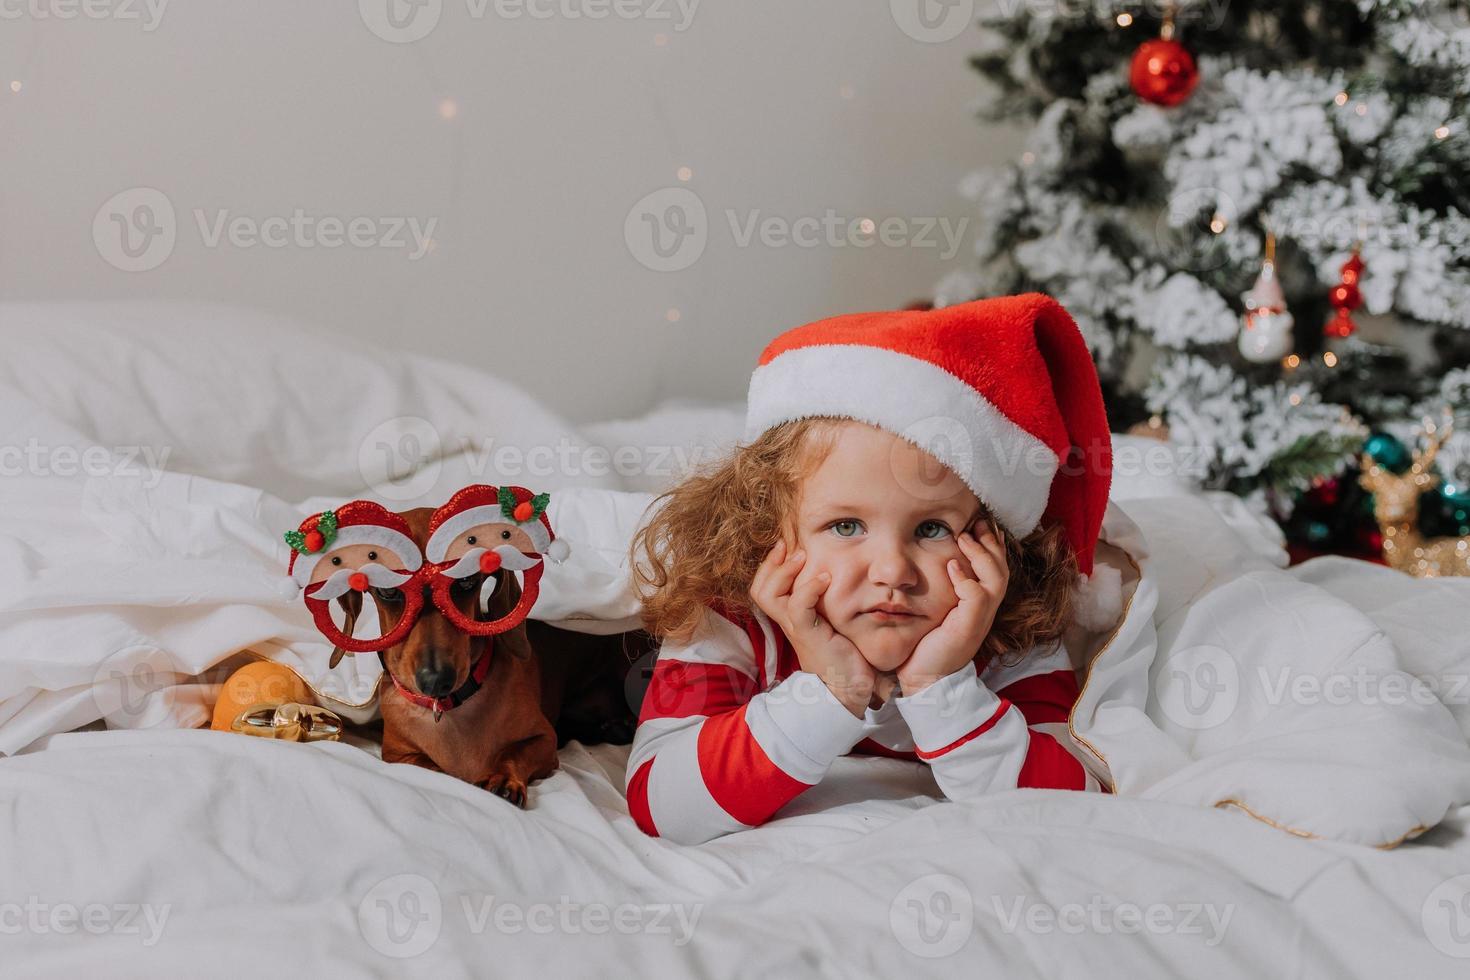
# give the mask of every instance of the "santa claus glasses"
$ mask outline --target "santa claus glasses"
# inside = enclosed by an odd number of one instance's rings
[[[476,637],[503,633],[524,621],[537,600],[545,556],[561,562],[568,552],[565,542],[556,539],[546,514],[549,495],[511,486],[474,485],[461,489],[431,515],[426,543],[421,551],[405,518],[373,502],[359,499],[310,517],[284,536],[293,551],[288,567],[291,588],[302,595],[320,632],[340,651],[356,653],[382,651],[405,640],[429,600],[457,628]],[[485,615],[501,571],[521,573],[521,598],[510,612],[489,621],[464,615],[455,599],[473,589],[476,575],[481,577],[475,609]],[[386,630],[357,622],[366,595],[379,607],[379,626],[395,611],[398,619]],[[339,627],[331,615],[334,600],[346,610],[346,627]]]

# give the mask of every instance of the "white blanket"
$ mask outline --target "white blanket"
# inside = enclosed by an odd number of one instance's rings
[[[484,446],[568,447],[579,473],[509,474],[506,480],[553,491],[551,519],[574,557],[548,569],[537,616],[589,631],[626,628],[637,614],[624,567],[626,542],[650,495],[679,475],[677,468],[730,438],[718,412],[675,434],[624,424],[582,433],[498,380],[431,361],[378,362],[221,310],[0,307],[0,342],[16,353],[0,369],[0,445],[6,494],[0,513],[0,755],[0,797],[14,830],[0,837],[0,931],[37,974],[165,975],[191,969],[385,972],[408,949],[416,969],[447,961],[468,974],[604,964],[616,974],[964,973],[1095,973],[1104,956],[1134,975],[1375,975],[1393,967],[1448,977],[1470,954],[1470,845],[1465,841],[1470,789],[1470,580],[1421,583],[1364,563],[1324,559],[1287,570],[1276,539],[1231,498],[1174,495],[1155,477],[1120,471],[1104,535],[1142,572],[1121,627],[1096,657],[1071,727],[1119,796],[1022,791],[941,807],[924,768],[892,760],[847,759],[771,826],[688,850],[643,837],[627,817],[621,790],[626,749],[568,747],[560,774],[535,786],[529,812],[436,773],[378,762],[370,745],[282,745],[199,730],[213,698],[211,668],[243,650],[289,663],[345,705],[371,703],[376,659],[362,656],[325,675],[327,648],[300,607],[276,591],[287,551],[279,536],[307,511],[362,493],[398,507],[437,503],[464,482],[499,480]],[[131,926],[67,932],[68,906],[136,906]],[[383,434],[421,437],[428,418],[441,451],[389,439],[419,470],[372,465]],[[598,475],[596,447],[641,450],[647,472]],[[358,382],[352,391],[313,382],[336,357]],[[67,732],[101,719],[125,731]],[[146,946],[149,914],[166,919]],[[695,939],[678,943],[681,913]]]

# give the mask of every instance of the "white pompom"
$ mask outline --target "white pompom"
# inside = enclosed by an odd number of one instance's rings
[[[285,601],[293,601],[299,598],[301,589],[296,580],[288,575],[279,579],[277,583],[277,591],[280,597]]]
[[[1122,577],[1119,569],[1103,564],[1095,564],[1092,575],[1079,575],[1074,602],[1075,621],[1088,630],[1099,631],[1110,629],[1116,625],[1122,612]]]
[[[550,542],[545,553],[547,557],[558,563],[564,562],[570,554],[570,548],[564,539],[557,539]]]

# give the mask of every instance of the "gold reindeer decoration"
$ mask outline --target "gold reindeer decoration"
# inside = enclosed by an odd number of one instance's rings
[[[1470,536],[1424,538],[1418,529],[1420,495],[1438,485],[1439,477],[1434,471],[1434,461],[1440,447],[1451,433],[1451,423],[1447,415],[1444,424],[1438,426],[1427,420],[1424,429],[1426,445],[1424,449],[1414,448],[1412,466],[1404,474],[1396,474],[1382,467],[1365,452],[1361,457],[1360,485],[1373,495],[1374,514],[1383,538],[1383,555],[1389,566],[1417,577],[1470,576]]]

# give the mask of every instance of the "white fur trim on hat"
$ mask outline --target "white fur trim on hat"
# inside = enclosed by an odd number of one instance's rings
[[[506,518],[499,505],[495,504],[468,508],[445,520],[430,537],[425,548],[425,556],[429,562],[444,562],[449,545],[463,533],[478,525],[495,523],[506,524],[518,527],[528,534],[537,553],[545,553],[550,541],[550,535],[545,524],[540,518],[522,523]]]
[[[1110,629],[1117,624],[1123,605],[1121,571],[1115,567],[1098,562],[1094,564],[1092,576],[1079,575],[1074,601],[1074,619],[1078,624],[1091,631],[1101,631]]]
[[[312,574],[317,564],[323,557],[344,546],[363,544],[379,546],[394,552],[404,561],[404,569],[415,572],[423,562],[417,546],[412,539],[393,529],[378,524],[354,524],[338,529],[332,542],[319,552],[310,554],[297,554],[292,567],[291,577],[302,589],[310,583]]]
[[[812,416],[845,417],[871,424],[914,443],[959,475],[1010,532],[1020,537],[1033,531],[1045,511],[1060,459],[1045,443],[1007,417],[972,386],[929,361],[889,350],[852,344],[802,346],[780,354],[753,372],[749,390],[745,438],[749,442],[776,424]]]

